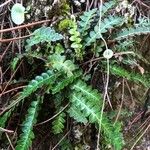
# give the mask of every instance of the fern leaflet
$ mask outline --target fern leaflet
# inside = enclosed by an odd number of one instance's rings
[[[45,73],[42,73],[41,76],[38,76],[27,85],[28,86],[24,88],[22,92],[20,92],[19,97],[13,102],[3,110],[3,112],[13,107],[19,103],[20,101],[29,96],[33,93],[38,89],[45,85],[45,86],[49,86],[53,84],[57,78],[59,75],[60,77],[60,73],[56,73],[56,75],[53,71],[49,70]]]

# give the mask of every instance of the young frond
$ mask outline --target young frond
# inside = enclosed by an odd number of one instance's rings
[[[22,134],[20,134],[20,137],[18,141],[17,140],[17,145],[15,149],[16,150],[28,150],[32,143],[33,137],[34,139],[33,127],[35,124],[37,120],[36,121],[37,117],[39,108],[40,100],[40,98],[37,98],[37,100],[32,102],[31,105],[28,110],[28,115],[27,113],[26,118],[22,125]]]
[[[66,115],[63,111],[62,113],[57,116],[52,123],[53,127],[52,125],[53,132],[54,134],[58,134],[63,132],[64,127],[65,119],[64,119]]]
[[[82,59],[83,52],[82,51],[82,46],[81,42],[80,33],[77,29],[77,25],[74,21],[74,23],[69,31],[70,35],[70,38],[69,38],[71,42],[72,42],[71,47],[72,48],[75,50],[75,54],[78,59]]]
[[[96,40],[101,38],[103,33],[105,33],[111,29],[115,26],[120,25],[120,24],[122,20],[122,18],[118,17],[108,16],[107,18],[103,18],[105,19],[101,21],[100,27],[100,29],[98,24],[94,27],[94,31],[90,31],[89,37],[88,37],[84,40],[86,40],[86,42],[85,46],[89,46],[96,41]]]
[[[115,38],[117,40],[119,40],[133,36],[145,34],[150,34],[150,26],[148,27],[139,27],[135,28],[125,29],[119,33],[118,34]]]

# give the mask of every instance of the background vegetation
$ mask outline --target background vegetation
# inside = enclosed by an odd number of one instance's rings
[[[81,150],[96,149],[109,150],[148,149],[150,141],[149,133],[150,121],[149,111],[150,101],[150,56],[149,43],[150,39],[149,35],[150,31],[150,2],[137,0],[131,1],[124,0],[118,1],[113,0],[105,1],[76,0],[72,1],[67,0],[51,1],[16,1],[23,4],[26,8],[25,17],[25,22],[21,25],[14,24],[10,15],[10,11],[15,2],[11,0],[9,1],[2,1],[0,5],[0,18],[1,22],[0,39],[0,57],[1,64],[0,71],[1,82],[0,89],[0,103],[1,107],[0,118],[0,149],[7,149],[25,150],[32,149],[44,149]]]

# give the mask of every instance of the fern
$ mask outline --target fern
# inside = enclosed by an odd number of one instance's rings
[[[45,73],[42,73],[41,76],[38,76],[27,85],[28,86],[24,88],[22,92],[20,92],[19,97],[13,102],[8,106],[7,106],[3,112],[15,106],[16,105],[22,100],[29,96],[33,93],[38,89],[42,87],[43,86],[49,86],[53,84],[57,78],[59,75],[60,77],[60,73],[56,73],[56,75],[53,71],[49,70]]]
[[[96,11],[98,14],[99,16],[99,12],[100,10],[98,9],[98,13],[97,10],[97,9],[93,9],[88,11],[87,11],[83,13],[84,14],[80,16],[80,21],[78,22],[79,28],[79,32],[80,32],[82,36],[84,36],[88,34],[87,31],[89,28],[90,30],[90,27],[92,23],[92,21],[93,23],[96,15]],[[103,17],[106,12],[108,12],[108,10],[112,8],[115,4],[115,2],[111,1],[109,2],[107,2],[103,4],[101,13],[101,17]]]
[[[83,37],[84,36],[88,34],[87,33],[86,31],[90,28],[91,23],[94,21],[94,17],[96,14],[97,9],[94,9],[90,10],[86,12],[84,12],[84,13],[81,17],[80,15],[80,20],[78,24],[79,24],[79,31]]]
[[[94,31],[90,31],[89,35],[90,36],[85,39],[86,41],[86,42],[85,46],[89,46],[96,41],[96,40],[101,38],[103,33],[106,33],[107,31],[115,26],[120,24],[122,20],[122,18],[118,17],[108,16],[108,17],[101,21],[100,29],[99,30],[99,25],[97,25],[94,27]]]
[[[64,60],[66,59],[65,56],[63,56],[59,54],[54,54],[50,56],[49,55],[49,60],[47,64],[48,67],[49,65],[50,64],[53,68],[54,69],[61,71],[62,71],[67,74],[68,77],[73,75],[73,73],[72,73],[76,68],[76,67],[72,61],[70,60]]]
[[[20,97],[24,98],[29,96],[31,94],[35,92],[35,91],[43,86],[50,85],[52,85],[60,74],[59,73],[55,74],[53,71],[49,70],[45,73],[43,73],[39,76],[36,76],[34,80],[33,80],[28,84],[26,88],[23,88],[25,89],[21,92]]]
[[[101,16],[101,17],[105,16],[103,15],[109,11],[107,10],[109,10],[113,7],[115,7],[113,6],[117,3],[113,1],[109,1],[111,2],[105,2],[102,7]],[[99,11],[100,11],[100,10],[99,9]],[[98,13],[99,13],[99,12],[98,11]]]
[[[82,51],[82,46],[81,41],[80,34],[77,30],[77,25],[74,21],[74,23],[69,31],[69,32],[71,36],[70,38],[69,38],[72,43],[71,46],[71,49],[72,47],[75,51],[76,56],[78,59],[82,59],[83,52]]]
[[[79,109],[74,105],[72,105],[67,112],[68,112],[70,117],[74,118],[76,121],[86,124],[88,121],[86,117],[80,109]]]
[[[66,87],[70,85],[68,84],[70,84],[81,75],[81,72],[75,72],[73,75],[64,79],[60,79],[62,80],[57,82],[59,83],[55,83],[53,88],[52,89],[52,94],[55,94],[59,92]]]
[[[38,29],[33,32],[31,37],[27,41],[26,50],[28,51],[33,45],[43,42],[41,43],[46,42],[51,42],[51,41],[53,42],[63,39],[63,36],[62,35],[55,32],[55,30],[49,27],[42,27]]]
[[[119,40],[130,37],[130,36],[134,36],[144,34],[150,34],[150,26],[148,27],[139,27],[135,28],[125,29],[121,32],[115,37],[115,40]]]
[[[38,98],[37,99],[37,100],[32,102],[31,105],[28,110],[28,113],[24,122],[23,121],[22,134],[20,134],[20,138],[17,142],[17,145],[15,149],[18,150],[28,150],[32,143],[33,138],[34,138],[33,127],[37,121],[37,119],[36,121],[39,109],[40,100],[42,99]]]
[[[110,65],[110,72],[113,74],[118,76],[123,77],[136,83],[140,83],[144,85],[146,87],[150,88],[150,76],[147,76],[141,75],[137,73],[130,72],[121,67],[117,65]]]
[[[9,111],[4,114],[2,115],[4,116],[0,116],[0,127],[5,128],[6,124],[6,123],[12,112],[13,111]],[[1,130],[0,133],[0,139],[2,135],[2,134]]]
[[[123,143],[122,136],[120,132],[120,128],[114,129],[117,127],[115,126],[113,127],[105,115],[106,114],[103,114],[102,123],[100,118],[101,114],[100,110],[102,105],[102,100],[100,95],[96,90],[92,90],[92,88],[91,87],[86,85],[84,82],[80,81],[77,82],[77,83],[72,86],[73,91],[70,97],[70,100],[72,104],[68,112],[69,112],[70,116],[77,120],[78,122],[82,122],[86,123],[87,119],[88,119],[90,123],[95,123],[100,125],[101,122],[103,132],[105,136],[107,141],[109,141],[109,143],[113,145],[116,150],[121,150]],[[75,116],[74,114],[75,112]],[[81,117],[82,115],[82,119]],[[78,116],[79,115],[81,116]]]
[[[66,115],[65,114],[63,111],[62,113],[58,115],[52,123],[53,127],[52,125],[53,133],[55,134],[59,134],[63,132],[64,127],[65,119],[64,119]]]

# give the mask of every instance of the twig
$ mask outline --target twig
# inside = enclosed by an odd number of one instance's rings
[[[18,37],[7,39],[0,39],[0,42],[3,43],[9,42],[22,39],[27,38],[33,35],[31,33],[30,35],[22,36],[23,37]]]
[[[65,107],[61,108],[63,109],[61,110],[56,114],[52,117],[42,122],[35,125],[36,126],[38,126],[44,124],[48,122],[56,117],[62,112],[69,106],[69,102]]]
[[[6,136],[12,149],[13,150],[15,150],[14,146],[13,146],[11,141],[7,133],[5,133]]]
[[[0,131],[10,133],[14,133],[14,131],[2,128],[3,127],[0,127]]]
[[[6,5],[13,0],[9,0],[0,5],[0,8]]]
[[[134,150],[133,149],[138,142],[144,135],[146,133],[150,126],[150,123],[145,130],[139,137],[135,142],[133,145],[130,150]]]
[[[31,23],[30,23],[23,25],[18,26],[6,29],[4,29],[0,30],[0,33],[8,32],[13,30],[22,29],[23,28],[32,26],[44,23],[52,21],[50,20],[41,20],[43,21],[39,21]]]

